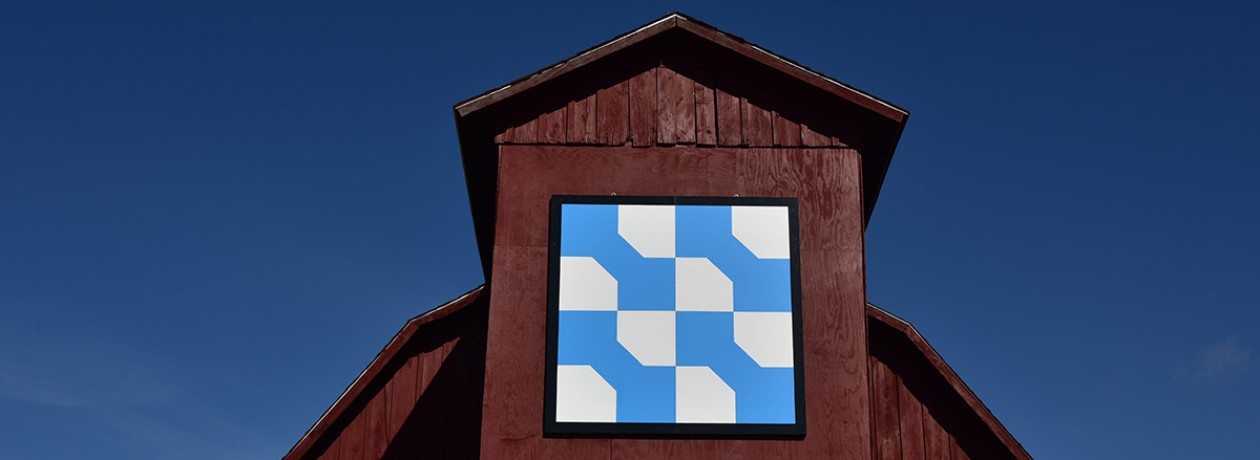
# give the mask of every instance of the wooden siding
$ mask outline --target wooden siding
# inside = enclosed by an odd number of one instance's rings
[[[936,352],[930,350],[915,333],[909,334],[892,326],[886,313],[870,310],[869,341],[870,392],[873,396],[872,422],[875,458],[883,460],[906,460],[1027,459],[1031,458],[984,407],[970,404],[964,396],[971,394],[952,371],[931,361]]]
[[[589,145],[651,147],[657,146],[794,147],[848,147],[838,134],[823,134],[816,130],[827,123],[806,110],[808,106],[767,87],[777,83],[756,72],[738,72],[718,65],[680,70],[666,62],[637,72],[629,78],[585,94],[572,95],[556,108],[501,128],[494,139],[500,145]]]
[[[650,148],[618,147],[502,146],[500,180],[488,333],[481,452],[488,458],[535,459],[605,458],[704,459],[823,458],[866,459],[871,457],[867,365],[860,157],[853,149],[700,148],[694,147]],[[794,196],[799,199],[805,356],[807,437],[800,440],[744,440],[543,438],[542,434],[549,205],[552,194],[611,195]]]
[[[489,297],[479,288],[466,303],[449,306],[454,310],[448,315],[435,311],[441,318],[428,322],[423,315],[409,323],[351,386],[343,396],[285,458],[341,460],[437,458],[448,459],[467,459],[478,458],[484,362],[486,310]]]
[[[477,240],[486,279],[492,279],[499,179],[499,147],[524,145],[659,148],[710,148],[851,149],[862,155],[863,223],[870,217],[879,188],[908,114],[878,100],[716,31],[680,16],[640,30],[600,48],[522,78],[505,87],[455,106],[456,119]]]

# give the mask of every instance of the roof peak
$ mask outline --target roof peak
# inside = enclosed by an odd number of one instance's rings
[[[524,76],[506,84],[456,104],[454,109],[458,117],[463,117],[553,79],[611,55],[617,51],[630,47],[647,39],[671,30],[682,30],[702,39],[735,52],[780,72],[817,87],[899,123],[904,123],[910,113],[906,110],[796,62],[678,11],[675,11],[578,53],[568,58]]]

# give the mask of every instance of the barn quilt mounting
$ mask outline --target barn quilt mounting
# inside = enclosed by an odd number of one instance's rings
[[[552,199],[547,384],[545,432],[550,435],[579,434],[744,435],[804,435],[796,200],[792,198],[603,197],[558,196]]]

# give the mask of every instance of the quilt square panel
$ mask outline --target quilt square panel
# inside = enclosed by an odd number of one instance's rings
[[[551,221],[547,383],[545,399],[545,432],[550,435],[579,434],[737,435],[803,435],[804,415],[800,325],[796,199],[790,198],[607,197],[558,196],[553,199]]]

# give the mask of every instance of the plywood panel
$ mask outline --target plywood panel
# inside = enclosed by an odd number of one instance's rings
[[[545,247],[497,247],[495,253],[495,274],[491,285],[492,295],[486,356],[485,399],[481,445],[481,451],[484,458],[534,459],[608,458],[610,441],[586,439],[545,439],[541,438],[545,321],[546,271],[547,260]]]
[[[839,199],[846,182],[827,175],[859,175],[856,151],[751,150],[685,147],[661,149],[525,146],[503,146],[500,191],[510,190],[515,197],[500,196],[496,242],[513,241],[513,245],[496,244],[485,390],[488,403],[483,412],[482,453],[489,458],[592,458],[611,455],[615,458],[837,458],[868,459],[871,455],[865,331],[861,200],[854,190]],[[759,196],[800,196],[807,419],[807,436],[801,440],[625,440],[545,439],[541,437],[543,358],[545,352],[546,234],[535,229],[546,228],[550,197],[554,194],[605,195],[611,193],[632,195]],[[835,225],[837,219],[853,220],[852,225]]]

